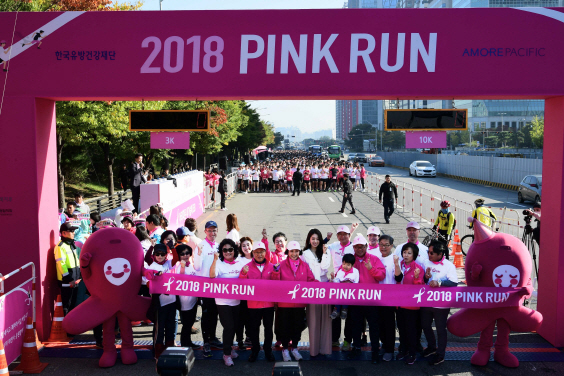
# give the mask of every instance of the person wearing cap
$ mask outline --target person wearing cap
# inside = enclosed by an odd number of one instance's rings
[[[389,361],[393,360],[396,334],[396,315],[397,309],[393,306],[379,306],[378,311],[379,321],[380,339],[383,345],[384,352],[383,359],[385,361]],[[389,235],[382,235],[379,240],[378,254],[376,255],[383,264],[386,271],[386,277],[379,284],[396,284],[395,275],[395,266],[392,249],[393,245],[393,238]]]
[[[396,185],[391,180],[390,175],[385,175],[385,182],[381,186],[379,192],[379,202],[383,203],[384,209],[384,217],[387,224],[389,224],[389,220],[394,211],[394,197],[397,205],[397,197],[398,197]],[[383,201],[381,200],[383,195]]]
[[[290,352],[296,361],[303,359],[298,351],[297,347],[301,337],[301,333],[304,329],[306,304],[288,303],[279,302],[277,311],[279,328],[279,338],[282,344],[283,349],[282,354],[284,361],[291,361]],[[290,241],[287,246],[285,251],[287,258],[280,263],[280,280],[289,281],[317,282],[308,264],[301,259],[302,251],[298,241]],[[291,340],[293,349],[288,346]]]
[[[54,255],[56,263],[57,276],[58,284],[60,288],[63,307],[65,315],[69,312],[76,306],[77,296],[77,287],[81,280],[81,275],[79,263],[79,256],[80,249],[75,246],[74,240],[75,232],[78,228],[74,226],[69,222],[65,222],[60,226],[61,240],[54,249]]]
[[[342,207],[340,211],[338,212],[343,213],[344,213],[344,209],[345,209],[347,201],[348,201],[351,207],[352,212],[351,210],[350,214],[356,214],[352,198],[353,186],[349,178],[347,173],[346,173],[344,174],[343,175],[344,179],[343,184],[343,196]]]
[[[352,323],[353,347],[347,358],[354,359],[361,355],[362,334],[364,330],[364,319],[369,323],[369,331],[372,344],[372,363],[379,363],[379,334],[378,307],[374,306],[358,306],[354,305],[349,307],[349,316]],[[353,245],[355,260],[353,267],[358,270],[359,276],[359,283],[371,283],[376,284],[385,279],[386,271],[382,263],[378,257],[367,253],[368,243],[361,233],[353,240]]]
[[[484,198],[479,198],[474,201],[476,207],[472,213],[472,218],[475,218],[487,226],[491,228],[493,223],[492,224],[492,220],[497,221],[496,215],[488,208],[483,206],[485,202]],[[471,222],[468,227],[473,229],[473,222]]]
[[[121,223],[122,216],[121,215],[122,212],[127,211],[133,212],[134,208],[132,201],[129,199],[122,201],[121,206],[116,209],[116,212],[114,218],[114,222],[119,226],[117,227],[123,228],[123,226]]]
[[[440,204],[441,208],[439,212],[433,227],[433,231],[438,231],[439,235],[440,235],[438,239],[446,244],[448,244],[449,239],[450,241],[451,234],[455,225],[455,221],[454,214],[450,212],[450,207],[451,205],[449,201],[443,200]]]
[[[204,357],[212,357],[211,346],[222,348],[224,344],[217,338],[216,333],[218,317],[218,312],[216,303],[214,298],[201,298],[202,312],[201,326],[202,328],[202,335],[204,343]],[[218,233],[218,224],[214,221],[208,221],[205,225],[205,230],[206,238],[198,245],[202,250],[201,254],[196,253],[193,256],[195,268],[201,277],[209,277],[210,268],[218,251],[218,245],[215,241]]]
[[[379,238],[381,233],[380,229],[376,226],[372,226],[368,228],[367,232],[368,244],[368,248],[367,252],[378,257],[381,255],[379,248],[378,250],[379,244]]]
[[[121,221],[122,224],[124,229],[129,231],[134,234],[135,234],[136,228],[135,226],[131,215],[124,215]]]
[[[249,315],[248,320],[250,336],[252,344],[251,354],[248,360],[250,362],[256,361],[260,350],[260,340],[259,336],[261,323],[263,324],[264,338],[264,350],[266,361],[275,361],[272,349],[274,315],[274,303],[248,300],[247,303],[249,311]],[[246,279],[253,279],[276,280],[280,280],[280,264],[273,264],[265,257],[267,252],[266,248],[263,242],[257,242],[253,247],[253,258],[241,271],[239,278]]]
[[[405,244],[410,243],[416,244],[419,250],[417,258],[416,256],[416,261],[420,266],[425,267],[425,265],[428,260],[428,256],[427,254],[428,250],[427,246],[420,243],[418,239],[420,234],[420,224],[414,221],[410,221],[406,226],[406,232],[408,240],[407,242],[397,245],[394,254],[401,258],[402,256],[402,248]]]

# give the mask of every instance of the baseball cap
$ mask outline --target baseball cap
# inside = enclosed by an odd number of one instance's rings
[[[218,227],[216,222],[214,221],[208,221],[205,225],[205,227],[206,229],[210,227],[216,227],[216,228]]]
[[[380,229],[376,226],[370,226],[367,231],[367,235],[371,234],[380,235],[381,233]]]
[[[288,250],[301,249],[299,242],[295,241],[291,241],[287,244],[286,249]]]
[[[146,224],[146,220],[143,218],[137,218],[134,220],[134,224],[137,226],[145,226]]]
[[[412,227],[416,229],[420,229],[420,225],[416,222],[414,221],[412,221],[407,224],[406,229]]]
[[[122,211],[120,214],[120,216],[124,217],[128,216],[132,217],[133,215],[132,211]]]
[[[266,251],[266,248],[263,242],[261,241],[258,242],[254,244],[253,245],[253,251],[259,249],[265,249]]]
[[[72,232],[79,228],[74,226],[69,222],[64,222],[66,223],[61,224],[60,228],[60,232],[66,231],[71,232]]]
[[[122,221],[121,219],[121,223],[122,223],[127,220],[131,222],[133,224],[134,224],[133,220],[131,216],[123,216]]]
[[[187,227],[183,226],[181,227],[179,227],[176,231],[177,236],[181,237],[182,236],[186,236],[188,235],[193,236],[194,234],[194,233],[190,231]]]
[[[350,230],[347,225],[342,225],[338,227],[337,232],[337,233],[342,232],[344,232],[350,234]]]
[[[366,245],[368,244],[366,240],[362,234],[360,234],[354,239],[353,244],[353,246],[358,245]]]

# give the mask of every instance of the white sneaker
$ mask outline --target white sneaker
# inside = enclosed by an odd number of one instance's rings
[[[220,210],[225,211],[227,210],[227,208],[223,208]]]
[[[293,349],[291,352],[293,356],[296,361],[302,360],[302,357],[299,353],[298,349]]]
[[[223,355],[224,364],[227,366],[234,366],[233,360],[232,360],[231,356]]]
[[[291,359],[289,351],[286,349],[285,349],[282,351],[283,361],[287,362],[291,361]]]
[[[248,194],[248,192],[246,191],[243,193]]]
[[[239,355],[238,354],[235,350],[236,349],[232,349],[231,354],[231,358],[234,359],[238,358]]]

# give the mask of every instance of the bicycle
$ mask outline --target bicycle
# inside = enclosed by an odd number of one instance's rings
[[[446,238],[437,231],[433,231],[431,234],[426,236],[422,242],[423,245],[427,246],[434,240],[438,240],[446,243],[447,245],[449,241],[450,240]]]
[[[468,250],[474,241],[474,233],[466,235],[460,239],[461,246],[461,250],[464,256],[466,256],[465,244],[465,240],[469,240],[469,243]],[[499,232],[499,228],[498,228],[494,230],[496,231],[494,232]],[[466,226],[470,229],[472,229],[472,227],[468,226]]]

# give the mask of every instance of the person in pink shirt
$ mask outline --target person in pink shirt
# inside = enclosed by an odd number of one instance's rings
[[[366,319],[369,325],[370,338],[372,345],[372,363],[379,363],[379,331],[378,310],[378,306],[361,306],[351,305],[349,308],[348,318],[349,316],[352,324],[353,348],[348,356],[349,360],[358,358],[362,355],[361,348],[361,340],[364,327],[364,320]],[[378,257],[367,253],[368,243],[361,233],[353,241],[354,256],[355,256],[354,268],[358,270],[359,276],[359,283],[368,283],[377,284],[384,279],[386,275],[385,268]]]
[[[274,251],[268,251],[268,244],[266,241],[265,246],[267,250],[265,257],[271,262],[275,264],[284,261],[287,257],[286,249],[287,239],[286,234],[279,232],[274,234],[273,238],[273,242],[275,246]],[[265,231],[263,230],[263,236]],[[265,240],[263,237],[263,242]]]
[[[252,344],[251,354],[248,360],[250,362],[255,362],[260,351],[260,338],[259,338],[261,322],[263,323],[264,344],[263,348],[267,361],[275,361],[272,351],[274,312],[274,303],[248,300],[247,303],[249,311],[249,315],[248,320],[250,337]],[[253,247],[253,258],[248,264],[244,266],[240,273],[239,278],[246,279],[280,280],[280,275],[279,269],[281,264],[273,264],[266,259],[266,246],[261,242],[257,242]]]
[[[283,349],[282,354],[284,361],[291,361],[290,351],[296,361],[303,359],[298,351],[297,346],[300,340],[302,331],[305,329],[305,310],[306,304],[284,303],[278,303],[277,315],[278,317],[278,337],[282,344]],[[308,264],[299,258],[302,254],[301,247],[297,241],[292,241],[287,244],[286,251],[287,257],[280,265],[280,279],[290,281],[317,282]],[[293,349],[288,346],[291,341]]]
[[[360,180],[362,188],[363,193],[364,192],[366,191],[365,186],[365,180],[367,176],[366,169],[365,171],[364,164],[360,164]]]
[[[287,169],[285,173],[286,174],[286,178],[287,182],[288,192],[294,191],[293,190],[292,182],[293,176],[293,172],[290,170],[292,169]]]
[[[414,364],[416,357],[417,345],[419,342],[417,338],[417,322],[419,318],[418,311],[419,307],[399,307],[397,315],[397,324],[400,337],[400,350],[396,356],[396,360],[404,359],[406,364]],[[413,243],[406,243],[401,249],[403,258],[400,262],[400,257],[394,254],[395,274],[396,283],[408,284],[423,285],[425,272],[422,266],[415,262],[419,252],[418,246]]]
[[[309,167],[307,165],[303,171],[304,183],[305,192],[307,193],[311,193],[311,185],[310,181],[311,177],[311,171]]]

